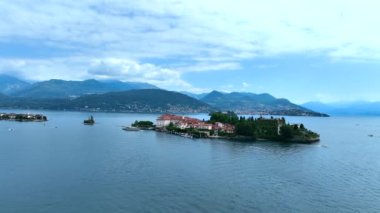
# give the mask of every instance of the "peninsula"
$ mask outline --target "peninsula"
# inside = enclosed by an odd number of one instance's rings
[[[303,124],[287,124],[285,118],[276,118],[272,117],[268,118],[260,117],[256,118],[252,117],[240,117],[233,112],[214,112],[210,114],[210,120],[206,121],[188,117],[169,114],[161,115],[156,122],[156,131],[164,132],[178,135],[186,137],[203,138],[215,138],[250,141],[263,140],[278,141],[300,143],[311,143],[319,141],[319,134],[306,129]]]
[[[33,121],[42,122],[47,121],[47,117],[45,115],[39,114],[28,114],[30,113],[25,114],[7,113],[0,113],[0,120],[17,121],[23,122],[26,121]]]

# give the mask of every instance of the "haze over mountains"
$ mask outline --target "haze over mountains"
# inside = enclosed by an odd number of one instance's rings
[[[269,94],[263,93],[265,94],[241,93],[242,92],[222,93],[217,91],[213,91],[200,99],[211,106],[216,107],[220,109],[225,111],[230,110],[234,111],[240,114],[263,114],[286,115],[292,115],[315,116],[327,116],[297,105],[292,103],[286,99],[278,99]]]
[[[241,114],[261,114],[284,115],[321,116],[326,116],[325,114],[319,113],[297,105],[292,103],[286,99],[278,99],[268,94],[238,93],[240,92],[226,93],[215,91],[209,93],[197,94],[186,92],[179,93],[170,91],[162,90],[153,85],[144,83],[132,82],[87,80],[83,81],[68,81],[55,79],[31,84],[13,77],[2,75],[0,78],[0,93],[0,107],[13,108],[47,109],[68,110],[106,111],[117,112],[163,112],[184,113],[207,112],[215,110],[229,111],[234,111]]]
[[[374,102],[359,101],[355,102],[348,102],[334,103],[330,103],[310,102],[303,104],[302,105],[302,106],[319,112],[326,113],[330,115],[380,115],[380,102]]]
[[[14,77],[7,75],[0,75],[0,93],[2,93],[8,95],[19,91],[30,86],[30,83],[26,82]]]
[[[193,98],[200,100],[201,99],[210,93],[203,93],[197,94],[185,91],[181,91],[181,93]]]

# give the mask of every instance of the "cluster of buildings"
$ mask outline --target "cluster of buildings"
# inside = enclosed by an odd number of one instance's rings
[[[0,120],[4,120],[19,121],[47,121],[47,117],[43,115],[39,114],[25,114],[7,113],[0,113]]]
[[[169,114],[164,114],[159,117],[156,121],[156,128],[160,128],[162,129],[170,125],[172,125],[178,128],[183,129],[189,129],[191,128],[206,131],[214,131],[216,134],[221,132],[230,134],[234,133],[235,129],[233,125],[217,122],[213,124],[205,122],[201,120],[184,116],[181,116]]]

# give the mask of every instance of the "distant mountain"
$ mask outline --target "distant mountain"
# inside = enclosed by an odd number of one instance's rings
[[[315,110],[333,115],[380,115],[380,102],[367,102],[359,101],[361,102],[332,103],[326,104],[318,102],[311,102],[301,105],[310,109]]]
[[[10,98],[6,95],[2,93],[0,93],[0,101],[9,99]]]
[[[207,95],[209,94],[207,93],[202,93],[198,94],[184,91],[179,92],[188,96],[199,100],[206,96]]]
[[[54,80],[45,81],[36,83],[24,89],[13,94],[13,95],[18,97],[41,98],[73,98],[88,94],[99,94],[116,91],[124,91],[136,89],[156,89],[157,87],[153,85],[145,83],[128,82],[114,81],[106,81],[104,82],[95,80],[75,81],[70,81],[60,80],[52,79]]]
[[[325,113],[330,113],[336,109],[336,106],[325,104],[318,102],[310,102],[300,105],[302,106],[309,109],[320,112]]]
[[[132,90],[120,92],[113,92],[102,94],[85,95],[75,99],[43,99],[21,98],[14,97],[10,100],[0,102],[0,107],[16,108],[39,109],[67,110],[86,111],[119,112],[133,112],[156,113],[163,113],[167,112],[174,113],[188,113],[209,112],[213,110],[213,108],[206,104],[200,101],[177,92],[173,92],[159,89],[145,89],[141,90]]]
[[[234,111],[238,113],[245,114],[262,114],[285,115],[292,115],[315,116],[327,116],[327,115],[316,112],[297,105],[292,103],[286,99],[278,99],[268,94],[241,93],[237,92],[227,93],[222,93],[217,91],[213,91],[200,100],[204,102],[210,105],[210,106],[217,107],[223,110],[229,110]]]
[[[212,107],[200,101],[177,92],[173,92],[159,89],[145,89],[143,90],[134,90],[122,92],[115,92],[97,95],[89,95],[80,97],[72,101],[70,105],[76,108],[82,107],[80,108],[100,109],[108,111],[137,112],[170,112],[174,113],[189,112],[206,112],[211,111]]]
[[[0,75],[0,92],[8,95],[14,93],[23,89],[29,86],[30,84],[17,78],[7,75]]]

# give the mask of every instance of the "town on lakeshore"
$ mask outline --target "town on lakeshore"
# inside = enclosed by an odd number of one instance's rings
[[[22,122],[25,121],[39,121],[44,122],[42,121],[47,121],[47,117],[45,115],[39,114],[31,114],[27,113],[22,114],[10,113],[0,113],[0,120],[18,121]]]
[[[303,124],[287,124],[285,118],[276,118],[272,117],[268,118],[260,117],[256,118],[239,116],[233,112],[214,112],[210,114],[210,120],[207,121],[184,116],[169,114],[164,114],[157,118],[156,125],[149,121],[137,121],[130,127],[123,130],[135,130],[139,128],[146,129],[154,129],[157,131],[192,138],[214,138],[246,141],[265,140],[306,143],[310,143],[319,141],[319,134],[306,129]]]

